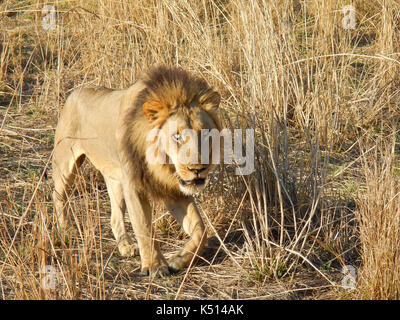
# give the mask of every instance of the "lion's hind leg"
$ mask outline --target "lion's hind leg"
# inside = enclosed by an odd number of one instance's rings
[[[70,186],[74,179],[78,167],[83,163],[85,156],[78,148],[74,149],[72,145],[68,145],[65,143],[61,143],[55,147],[53,158],[53,176],[54,186],[53,197],[57,227],[63,233],[69,229],[69,220],[66,215],[67,211],[67,196]]]

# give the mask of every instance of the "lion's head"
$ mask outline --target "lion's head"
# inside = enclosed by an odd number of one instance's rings
[[[210,174],[215,167],[212,160],[213,154],[221,150],[213,150],[209,135],[213,129],[220,130],[221,128],[217,113],[220,101],[220,95],[209,87],[205,81],[177,68],[158,67],[150,71],[143,79],[146,87],[142,95],[142,109],[151,127],[153,136],[148,137],[146,159],[153,173],[162,182],[179,189],[184,195],[191,195],[200,191],[206,186]],[[157,159],[155,159],[152,155],[157,155]]]

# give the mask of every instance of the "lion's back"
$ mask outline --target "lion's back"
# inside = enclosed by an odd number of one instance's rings
[[[113,122],[117,121],[117,117],[119,113],[119,108],[123,90],[115,90],[104,87],[82,87],[74,90],[69,95],[61,112],[56,131],[56,142],[67,135],[74,137],[86,136],[90,133],[91,129],[112,126]]]

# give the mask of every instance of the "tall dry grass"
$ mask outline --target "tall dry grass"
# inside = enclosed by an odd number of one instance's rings
[[[346,264],[356,266],[359,282],[350,297],[397,298],[399,285],[395,273],[384,261],[397,261],[399,252],[395,250],[398,146],[400,21],[400,5],[394,0],[352,0],[356,16],[356,29],[345,30],[342,25],[344,1],[297,0],[293,1],[222,1],[213,0],[194,2],[181,0],[95,1],[9,1],[0,4],[1,27],[0,62],[1,150],[4,161],[1,170],[0,287],[3,297],[32,298],[199,298],[203,295],[220,298],[263,297],[278,297],[267,290],[271,283],[285,283],[284,292],[335,292],[330,297],[342,297],[340,269]],[[41,173],[50,156],[52,137],[48,124],[53,129],[65,98],[72,88],[82,85],[103,85],[115,88],[124,88],[132,84],[142,71],[157,63],[178,65],[201,75],[222,93],[223,116],[227,125],[236,128],[254,128],[256,135],[255,174],[241,177],[232,175],[232,167],[223,167],[216,176],[216,181],[200,199],[202,211],[211,236],[216,239],[216,252],[202,261],[208,268],[199,266],[199,275],[230,274],[231,283],[219,278],[218,295],[201,280],[199,286],[206,294],[185,287],[187,276],[170,287],[153,279],[145,284],[126,270],[136,271],[139,264],[118,257],[107,226],[109,209],[106,192],[87,167],[77,181],[69,202],[70,210],[79,227],[69,242],[63,244],[52,227],[51,180],[47,181]],[[175,251],[185,237],[172,218],[157,216],[155,220],[164,245]],[[49,264],[56,268],[60,277],[57,291],[42,290],[40,269]],[[57,7],[57,28],[49,32],[43,31],[41,10],[46,3]],[[388,135],[393,135],[392,151],[381,157],[374,156],[386,150],[379,142]],[[369,141],[368,148],[358,148],[361,141]],[[39,152],[34,144],[43,143],[45,150]],[[319,280],[314,289],[310,278]],[[386,235],[376,239],[377,230]],[[223,262],[218,258],[221,253],[226,257]]]
[[[398,169],[396,169],[395,154],[398,149],[396,145],[396,135],[393,135],[389,142],[378,142],[375,146],[371,156],[363,156],[363,167],[366,183],[365,189],[360,191],[358,199],[358,209],[355,215],[359,221],[362,265],[359,275],[359,294],[362,299],[400,299],[400,289],[399,248],[398,241],[400,234],[400,210],[398,198],[400,194],[400,186],[398,178]]]

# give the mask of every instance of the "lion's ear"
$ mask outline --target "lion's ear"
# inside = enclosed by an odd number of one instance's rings
[[[215,91],[210,90],[210,91],[206,93],[200,97],[199,101],[202,107],[207,111],[211,111],[216,110],[219,106],[221,98],[219,93]]]
[[[149,120],[151,122],[155,125],[159,125],[161,124],[167,119],[168,115],[168,107],[160,102],[155,100],[149,100],[144,103],[142,109],[144,113]]]

